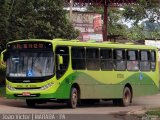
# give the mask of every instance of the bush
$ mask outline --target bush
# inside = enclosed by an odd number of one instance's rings
[[[5,79],[6,69],[2,67],[0,67],[0,86],[4,86],[5,84]]]
[[[5,95],[5,84],[6,86],[5,82],[6,84],[5,79],[6,69],[5,68],[1,66],[0,69],[0,97],[4,97]]]

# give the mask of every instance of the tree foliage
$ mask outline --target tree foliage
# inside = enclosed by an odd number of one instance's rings
[[[1,0],[0,3],[0,17],[1,15],[0,20],[0,49],[4,49],[6,42],[6,41],[8,37],[7,35],[8,31],[7,27],[9,23],[8,22],[9,7],[8,2],[7,4],[6,0]]]
[[[143,31],[143,35],[144,34],[146,38],[157,39],[155,38],[160,38],[160,29],[156,29],[159,28],[160,28],[160,1],[158,0],[139,0],[138,3],[138,4],[127,6],[125,7],[123,15],[124,16],[126,21],[133,21],[133,31],[136,25],[138,29],[139,28],[140,28],[139,22],[140,24],[140,22],[144,23],[142,24],[143,26],[143,30],[142,28],[139,30]],[[155,25],[156,23],[156,27]],[[141,31],[140,33],[142,33]],[[145,22],[142,22],[143,21]],[[149,24],[146,24],[147,23]]]
[[[123,15],[124,16],[126,20],[132,20],[134,21],[134,25],[137,25],[139,21],[146,19],[150,20],[152,22],[160,22],[160,1],[158,0],[138,0],[138,3],[134,5],[129,5],[124,8],[125,9]]]
[[[145,24],[139,24],[143,21],[148,21],[152,23],[156,23],[159,27],[160,29],[160,1],[158,0],[138,0],[136,4],[126,5],[128,6],[123,7],[123,10],[118,8],[113,8],[109,7],[108,12],[108,35],[119,35],[123,36],[123,38],[131,40],[144,40],[150,33],[151,38],[160,38],[160,30],[156,29],[153,29],[152,32],[149,28],[148,30],[148,34],[147,35],[146,32],[146,26],[143,25]],[[90,7],[88,7],[88,11],[96,12],[97,13],[104,14],[104,12],[103,7],[100,7],[100,9],[94,6]],[[133,23],[129,29],[127,25],[125,25],[123,21]]]
[[[0,3],[0,30],[1,34],[0,39],[4,44],[7,41],[18,39],[37,38],[47,39],[60,38],[73,39],[77,37],[78,35],[78,31],[76,31],[72,25],[66,17],[66,11],[62,8],[64,7],[63,5],[64,1],[62,0],[1,0]]]

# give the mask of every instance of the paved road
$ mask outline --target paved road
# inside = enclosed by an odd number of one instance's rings
[[[94,116],[93,114],[102,114],[109,115],[106,117],[112,119],[114,115],[115,120],[117,115],[132,114],[141,114],[145,113],[146,109],[157,107],[160,107],[160,94],[156,94],[158,95],[143,97],[141,97],[133,99],[133,102],[131,106],[127,107],[114,107],[110,101],[106,102],[98,103],[100,104],[80,106],[76,109],[73,109],[67,108],[66,104],[49,103],[45,104],[38,105],[36,108],[28,108],[23,100],[9,100],[5,98],[0,97],[0,113],[7,114],[15,114],[19,113],[24,114],[42,114],[40,113],[46,114],[50,114],[48,113],[55,114],[78,114],[81,116],[85,114],[91,114]],[[93,117],[96,118],[96,117],[97,116]],[[106,118],[105,115],[104,118]]]

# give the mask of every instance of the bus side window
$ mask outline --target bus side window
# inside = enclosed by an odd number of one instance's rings
[[[155,51],[151,51],[151,67],[152,71],[155,71],[156,65],[156,52]]]
[[[100,52],[100,58],[101,62],[100,60],[101,70],[112,70],[113,69],[113,65],[112,54],[112,49],[101,49]]]
[[[87,69],[90,70],[99,70],[100,69],[99,60],[99,49],[97,48],[86,48],[86,61]]]
[[[119,49],[115,50],[114,51],[114,61],[115,67],[114,65],[115,69],[115,70],[120,71],[126,70],[126,65],[125,54],[125,50]]]
[[[59,46],[57,47],[55,53],[56,51],[56,74],[58,80],[66,71],[68,67],[69,63],[69,48],[64,46]],[[63,58],[63,64],[59,64],[58,55],[62,56]]]
[[[139,70],[139,66],[138,57],[138,51],[132,50],[128,50],[127,53],[127,70],[131,71],[135,71]]]
[[[150,52],[145,50],[141,50],[143,51],[140,51],[140,70],[143,71],[150,71]]]
[[[85,49],[82,47],[72,47],[71,52],[72,50],[72,56],[71,54],[72,58],[72,68],[75,70],[84,70],[86,65],[85,64]]]

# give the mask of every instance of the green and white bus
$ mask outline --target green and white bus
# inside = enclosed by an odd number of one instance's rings
[[[154,47],[141,45],[121,44],[116,44],[108,42],[99,43],[87,42],[79,42],[78,40],[74,40],[66,41],[62,39],[44,40],[32,39],[30,40],[20,40],[8,43],[7,48],[4,57],[4,61],[6,61],[6,97],[10,99],[25,99],[28,106],[31,107],[35,106],[36,104],[43,103],[53,100],[59,102],[65,102],[72,108],[76,108],[78,103],[86,101],[93,102],[101,100],[112,100],[114,105],[128,106],[132,102],[132,98],[138,96],[151,95],[157,93],[159,88],[159,79],[158,56],[158,49]]]

